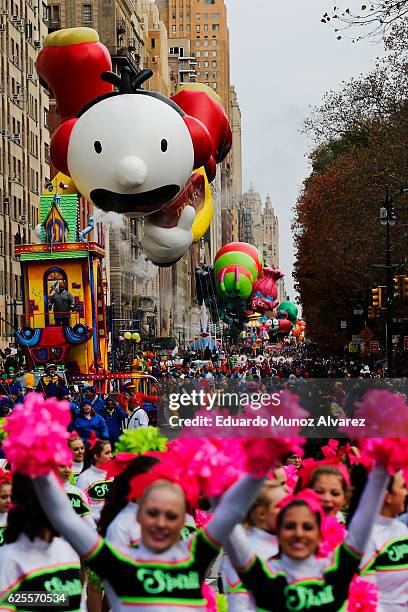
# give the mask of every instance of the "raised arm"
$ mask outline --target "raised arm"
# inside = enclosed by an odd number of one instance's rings
[[[206,526],[206,531],[210,537],[220,544],[224,544],[235,525],[242,520],[251,506],[264,482],[264,478],[255,478],[249,475],[245,475],[225,492],[215,510],[212,518]]]
[[[363,553],[367,545],[373,524],[373,523],[379,512],[383,503],[385,491],[390,477],[384,466],[377,466],[372,469],[355,513],[351,521],[346,539],[346,543],[359,553]]]
[[[255,559],[255,551],[253,551],[245,530],[242,524],[237,524],[234,528],[228,539],[226,550],[229,558],[232,565],[239,570],[241,570],[250,565]]]
[[[98,546],[102,539],[97,532],[86,524],[73,509],[64,490],[59,485],[53,473],[43,476],[33,479],[33,484],[39,501],[43,510],[56,530],[66,539],[80,556],[88,556],[92,550]]]

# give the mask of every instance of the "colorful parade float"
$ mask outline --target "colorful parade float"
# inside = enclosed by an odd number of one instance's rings
[[[34,367],[43,366],[50,362],[64,365],[69,372],[86,374],[107,367],[107,337],[103,271],[104,249],[101,244],[87,240],[86,236],[93,228],[92,217],[85,228],[80,227],[79,195],[69,189],[69,180],[65,177],[66,184],[59,174],[40,198],[40,244],[16,245],[16,255],[20,259],[23,281],[23,302],[24,313],[21,318],[21,326],[17,333],[17,341],[25,350],[29,365]],[[52,302],[61,282],[73,298],[72,309],[65,313],[64,325],[58,324],[52,309]]]
[[[104,261],[105,256],[103,234],[99,235],[97,241],[87,239],[94,228],[92,216],[81,228],[80,199],[78,193],[74,191],[69,177],[58,174],[41,196],[40,205],[39,244],[22,244],[16,246],[16,256],[20,259],[23,282],[23,312],[15,338],[25,353],[29,369],[42,371],[48,363],[52,362],[66,372],[67,381],[93,384],[101,391],[119,392],[122,382],[138,379],[137,387],[144,392],[149,391],[150,376],[136,372],[109,372],[108,367],[108,335],[107,330]],[[52,307],[53,299],[61,283],[72,297],[72,307],[69,311],[56,314]]]

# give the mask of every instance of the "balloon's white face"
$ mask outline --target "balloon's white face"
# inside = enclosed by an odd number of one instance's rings
[[[68,151],[68,168],[79,192],[103,211],[113,211],[131,216],[149,215],[159,210],[178,194],[189,178],[193,169],[194,159],[193,145],[189,131],[183,119],[175,109],[161,100],[145,94],[124,94],[107,98],[94,105],[79,118],[72,131]]]

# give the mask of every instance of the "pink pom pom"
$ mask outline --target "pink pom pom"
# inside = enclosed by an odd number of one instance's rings
[[[203,598],[206,600],[206,608],[207,612],[217,612],[216,596],[214,590],[204,581],[202,584],[202,588],[201,590]]]
[[[353,416],[358,419],[365,419],[365,428],[349,426],[339,428],[346,433],[352,438],[370,437],[377,438],[381,437],[398,438],[408,438],[408,405],[404,397],[400,394],[391,392],[386,390],[372,389],[365,394],[361,401],[356,403],[356,409]]]
[[[247,439],[242,442],[247,456],[247,470],[249,474],[257,478],[265,476],[273,465],[277,463],[284,456],[293,453],[303,457],[303,450],[300,445],[305,442],[305,438],[281,438],[255,439]]]
[[[403,440],[398,438],[370,438],[360,440],[360,447],[365,456],[372,460],[377,462],[385,466],[390,474],[393,474],[397,471],[406,469],[408,462],[408,447],[407,440]]]
[[[318,557],[327,557],[343,542],[346,536],[346,530],[345,525],[341,524],[335,516],[324,516],[322,522],[321,528],[322,538],[319,547]]]
[[[283,467],[286,477],[286,484],[288,491],[288,493],[292,493],[294,490],[298,481],[299,476],[298,475],[298,469],[293,465],[285,465]]]
[[[60,402],[54,398],[45,400],[41,394],[31,393],[25,398],[24,404],[18,404],[6,421],[4,428],[9,434],[3,444],[4,451],[8,460],[12,465],[14,471],[33,477],[49,474],[57,465],[68,465],[72,460],[72,455],[68,447],[67,441],[69,436],[67,429],[71,419],[69,403],[65,401]]]
[[[349,590],[349,595],[347,611],[350,612],[376,612],[378,605],[378,587],[374,584],[370,583],[355,575],[351,583]]]
[[[338,449],[339,445],[339,441],[333,439],[329,439],[328,445],[322,446],[321,450],[325,458],[329,459],[333,459],[337,457]]]
[[[197,478],[201,489],[206,497],[218,497],[227,489],[241,476],[245,469],[245,459],[240,441],[236,439],[215,439],[211,440],[201,439],[188,439],[184,438],[175,441],[170,450],[177,455],[177,461],[181,463],[185,474],[194,474]]]
[[[195,512],[195,522],[197,529],[202,528],[200,527],[205,527],[212,517],[212,513],[208,513],[198,508]]]

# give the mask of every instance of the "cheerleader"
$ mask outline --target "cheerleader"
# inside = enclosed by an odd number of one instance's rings
[[[132,460],[124,472],[116,477],[113,482],[101,514],[99,522],[98,532],[109,541],[119,547],[132,547],[137,546],[140,540],[141,534],[140,526],[136,519],[138,508],[138,499],[129,499],[130,486],[129,482],[136,475],[148,472],[151,467],[159,462],[158,458],[150,456],[139,456]],[[186,512],[185,517],[185,523],[181,533],[181,538],[187,540],[196,529],[194,517],[190,514]]]
[[[54,612],[63,609],[69,612],[79,612],[82,589],[80,578],[80,563],[79,558],[67,541],[59,537],[42,510],[29,478],[14,472],[12,497],[13,507],[9,510],[5,544],[0,550],[0,609],[21,611],[30,609],[24,599],[28,592],[39,592],[50,595],[51,600],[42,608]],[[69,503],[60,486],[54,481],[69,507]],[[18,597],[21,593],[21,604]]]
[[[132,500],[128,501],[130,486],[129,482],[136,475],[148,472],[151,467],[160,461],[157,458],[149,456],[140,456],[132,460],[123,473],[116,476],[112,484],[104,506],[102,510],[98,529],[99,533],[116,546],[123,547],[136,546],[140,539],[140,526],[136,519],[138,508],[137,500]]]
[[[378,512],[389,477],[384,467],[376,467],[372,471],[356,512],[351,522],[345,541],[335,549],[332,558],[319,559],[315,556],[321,539],[321,524],[323,513],[318,496],[314,491],[306,489],[283,500],[277,519],[277,533],[281,556],[278,561],[266,562],[252,552],[252,547],[242,527],[237,525],[231,537],[228,551],[231,561],[238,570],[239,575],[245,587],[252,592],[257,606],[265,612],[280,612],[298,610],[311,610],[332,612],[344,609],[350,583],[358,568],[369,538],[374,516]]]
[[[342,523],[346,522],[343,511],[347,505],[349,498],[349,487],[350,479],[346,467],[342,464],[333,465],[327,464],[316,468],[311,475],[310,486],[321,498],[321,502],[324,514],[327,516],[335,516]]]
[[[287,494],[287,488],[276,481],[267,481],[262,488],[254,504],[248,513],[244,522],[248,539],[252,547],[261,559],[270,560],[277,556],[279,552],[278,539],[276,535],[276,517],[279,510],[278,504]],[[222,574],[224,589],[228,599],[228,612],[256,612],[257,608],[251,593],[247,591],[228,558],[226,556],[223,563]]]
[[[83,490],[69,482],[71,471],[70,466],[59,465],[58,468],[58,474],[63,484],[66,493],[75,512],[90,526],[96,530],[96,525],[92,517],[91,506],[91,501]]]
[[[404,510],[407,497],[407,488],[403,474],[399,471],[392,478],[385,494],[383,503],[380,513],[375,520],[369,543],[362,561],[360,573],[366,579],[377,584],[379,591],[379,599],[378,612],[402,612],[408,610],[408,527],[397,518]]]
[[[107,473],[103,468],[103,464],[112,459],[112,452],[110,442],[105,440],[99,440],[92,436],[87,444],[84,460],[83,471],[78,477],[76,486],[85,491],[92,503],[91,509],[93,520],[97,523],[100,517],[101,511],[113,479],[107,479]]]
[[[2,547],[5,542],[5,533],[7,522],[7,517],[11,502],[12,486],[12,478],[10,474],[0,469],[0,547]]]
[[[77,432],[73,431],[70,435],[68,442],[69,447],[72,453],[72,459],[71,474],[70,479],[71,483],[75,485],[79,475],[83,469],[84,458],[85,448],[83,441]]]
[[[55,527],[59,529],[82,557],[85,563],[103,579],[113,612],[136,610],[140,612],[166,612],[170,609],[174,612],[190,611],[202,612],[206,611],[206,602],[201,592],[206,573],[234,525],[242,519],[262,484],[262,479],[246,475],[225,493],[207,526],[193,534],[188,542],[180,541],[180,534],[184,524],[186,507],[186,497],[181,486],[168,480],[158,480],[147,487],[139,500],[137,518],[141,528],[141,540],[137,549],[128,549],[127,555],[96,534],[79,519],[60,490],[54,476],[36,477],[34,484],[44,508]],[[131,495],[134,487],[133,482],[146,476],[142,475],[132,480]]]

